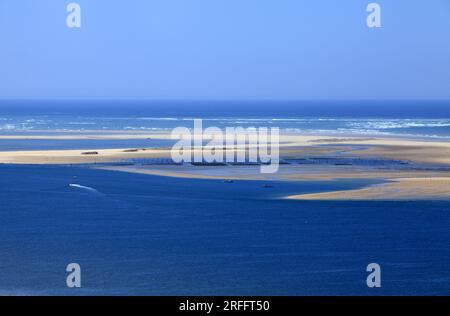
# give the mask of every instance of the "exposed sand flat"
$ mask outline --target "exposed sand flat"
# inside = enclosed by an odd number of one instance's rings
[[[0,152],[0,163],[17,164],[70,164],[120,162],[129,159],[164,158],[171,159],[171,152],[170,148],[123,148],[119,149],[88,149],[66,150],[41,150],[19,151],[12,151]],[[196,149],[191,150],[194,154],[199,151]],[[236,149],[236,153],[242,151],[242,149]],[[85,154],[88,153],[92,153],[94,152],[97,154]]]
[[[450,142],[436,141],[426,141],[409,139],[379,138],[364,138],[340,138],[330,139],[318,138],[306,140],[306,143],[311,146],[311,144],[332,146],[333,145],[340,145],[341,154],[348,156],[376,157],[402,160],[414,162],[450,165]],[[328,147],[320,148],[315,147],[311,148],[305,147],[305,140],[298,142],[291,142],[282,145],[284,152],[291,155],[307,151],[320,150],[325,153]],[[363,149],[351,149],[354,145],[368,147]],[[331,154],[332,147],[328,148]],[[293,150],[288,150],[290,146]]]
[[[281,134],[280,139],[280,147],[281,155],[296,156],[320,154],[332,154],[339,151],[339,154],[356,156],[355,155],[367,157],[381,157],[419,162],[445,164],[450,166],[450,142],[416,140],[408,138],[388,138],[346,137],[288,134]],[[132,132],[128,133],[123,132],[119,133],[111,131],[89,131],[91,132],[41,135],[0,135],[0,139],[7,139],[11,140],[18,139],[75,140],[123,140],[170,139],[171,135],[167,132],[153,133]],[[81,159],[75,155],[73,150],[63,151],[33,151],[34,158],[23,152],[9,152],[5,155],[0,150],[0,162],[31,163],[33,158],[38,163],[54,163],[59,160],[63,163],[78,163]],[[119,149],[109,150],[95,150],[105,152],[101,161],[114,161],[123,157]],[[154,157],[153,152],[149,151],[147,157]],[[363,149],[353,148],[357,146],[368,147]],[[138,157],[146,157],[141,153]],[[85,157],[80,161],[85,162]],[[170,153],[166,153],[168,158]]]
[[[34,151],[22,151],[0,152],[0,163],[21,164],[73,164],[88,163],[111,162],[117,162],[125,159],[138,158],[158,158],[167,157],[168,149],[149,149],[143,150],[141,149],[135,152],[126,152],[128,149],[105,149],[97,150],[87,149],[85,150],[81,149],[79,150],[56,150]],[[87,152],[96,152],[99,154],[82,154]]]
[[[310,155],[331,155],[336,154],[350,156],[379,157],[412,161],[417,162],[436,163],[450,165],[450,142],[434,141],[424,141],[408,139],[374,138],[361,137],[339,138],[327,136],[295,135],[281,135],[280,153],[282,157],[302,157]],[[77,150],[51,150],[0,152],[0,163],[80,163],[100,161],[105,162],[114,162],[126,158],[137,158],[170,157],[170,149],[150,149],[133,153],[124,153],[122,149],[89,150],[100,152],[96,157],[83,157],[80,153],[87,150],[81,149]],[[95,134],[36,136],[0,136],[1,139],[92,139],[164,139],[170,138],[169,134]],[[361,145],[368,148],[361,149]]]
[[[450,165],[450,148],[447,143],[443,144],[439,143],[426,143],[422,145],[413,144],[415,145],[390,145],[374,146],[364,150],[357,150],[352,152],[353,155],[370,156],[382,157],[386,158],[404,160],[417,162],[441,164]]]
[[[234,180],[284,180],[282,175],[278,173],[272,174],[260,174],[260,166],[253,166],[249,167],[243,166],[194,166],[184,165],[182,166],[106,166],[96,167],[98,169],[134,173],[180,178],[203,179],[219,179],[223,180],[227,179]]]
[[[390,179],[391,182],[374,185],[362,189],[337,191],[321,193],[288,196],[289,199],[308,200],[395,200],[433,200],[450,199],[450,177],[425,177],[423,178],[410,178]]]
[[[327,135],[316,135],[288,133],[280,133],[280,142],[290,146],[301,146],[316,145],[339,144],[378,145],[396,146],[435,147],[445,147],[450,148],[450,142],[438,140],[420,140],[407,137],[376,137],[354,136],[349,137],[345,136]],[[147,138],[164,139],[170,139],[172,134],[168,131],[139,131],[95,130],[73,131],[37,131],[13,135],[0,135],[0,139],[45,139],[49,140],[54,139],[64,140],[77,139],[143,139]],[[191,135],[195,138],[199,135]]]
[[[259,166],[192,166],[188,165],[178,166],[165,165],[167,166],[102,166],[97,168],[101,169],[144,174],[185,178],[210,179],[254,180],[296,181],[307,180],[324,180],[347,179],[375,179],[418,178],[441,177],[450,177],[450,172],[435,171],[387,170],[366,169],[362,168],[334,166],[287,165],[281,165],[278,172],[274,174],[261,174]]]

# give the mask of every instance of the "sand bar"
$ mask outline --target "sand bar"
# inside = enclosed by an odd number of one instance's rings
[[[410,178],[390,179],[391,182],[380,184],[370,186],[366,188],[354,190],[345,190],[311,194],[297,195],[289,196],[288,199],[307,200],[352,200],[356,201],[373,200],[450,200],[450,177],[425,177],[423,178]]]
[[[362,189],[305,195],[295,195],[288,198],[305,200],[318,199],[362,200],[399,199],[440,199],[449,197],[450,177],[450,142],[391,138],[345,137],[288,134],[281,137],[280,154],[282,159],[299,159],[311,157],[347,157],[393,159],[414,163],[424,163],[432,165],[436,168],[420,170],[395,168],[382,169],[371,166],[302,165],[294,164],[280,166],[279,172],[272,174],[261,174],[259,166],[171,166],[163,165],[101,166],[100,168],[117,171],[175,177],[210,179],[231,179],[277,181],[326,180],[341,179],[390,179],[387,183]],[[44,150],[0,152],[0,163],[19,164],[55,164],[110,163],[122,162],[128,159],[157,158],[170,158],[170,148],[136,148],[122,149],[108,149]],[[135,133],[131,134],[102,134],[63,135],[53,135],[54,139],[117,139],[154,138],[163,139],[168,136]],[[5,139],[18,136],[0,136]],[[35,136],[42,137],[48,140],[48,136]]]

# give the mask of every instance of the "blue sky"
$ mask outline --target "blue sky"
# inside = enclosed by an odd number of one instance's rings
[[[450,99],[450,0],[414,0],[376,1],[382,6],[382,29],[371,29],[366,26],[366,5],[372,1],[352,0],[137,0],[130,1],[110,0],[78,0],[82,10],[82,29],[69,29],[66,25],[66,5],[72,1],[38,0],[0,0],[0,99],[192,99],[272,99],[295,100],[326,99],[330,100],[363,99]]]

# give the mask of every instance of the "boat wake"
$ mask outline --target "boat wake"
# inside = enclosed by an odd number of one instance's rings
[[[102,194],[99,191],[91,187],[79,185],[80,184],[69,184],[70,187],[75,188],[76,188],[88,191],[93,193],[100,194]]]

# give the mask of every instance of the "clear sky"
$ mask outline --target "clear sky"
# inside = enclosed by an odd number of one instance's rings
[[[57,0],[0,0],[0,99],[193,99],[281,99],[294,100],[319,99],[450,99],[450,0],[392,0],[374,1],[350,0],[80,0],[82,24],[81,29],[69,29],[66,25],[66,5],[72,1]],[[369,29],[366,24],[366,4],[377,1],[382,7],[382,29]]]

